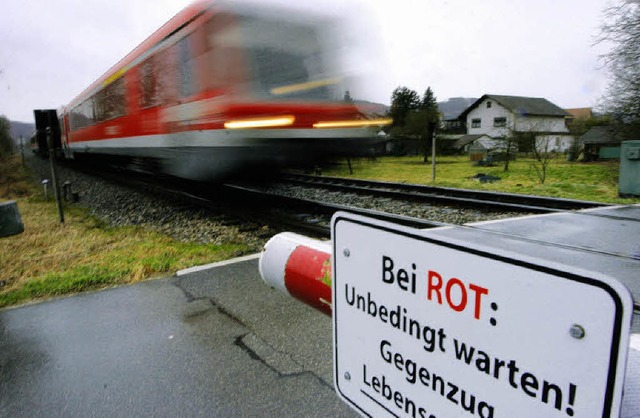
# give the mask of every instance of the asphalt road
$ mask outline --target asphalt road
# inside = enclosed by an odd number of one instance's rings
[[[162,279],[0,311],[0,417],[139,417],[143,416],[166,417],[216,416],[227,417],[352,417],[359,416],[336,396],[332,382],[332,331],[330,318],[272,289],[262,282],[254,259],[181,276]],[[640,394],[640,338],[635,336],[630,350],[622,418],[637,417]]]
[[[261,282],[255,259],[187,275],[162,279],[0,311],[0,416],[58,417],[201,416],[245,417],[250,416],[279,417],[358,416],[335,395],[332,382],[332,343],[330,318],[273,290]]]

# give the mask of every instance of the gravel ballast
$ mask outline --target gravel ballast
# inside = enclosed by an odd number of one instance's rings
[[[73,192],[78,193],[79,199],[76,205],[86,208],[99,219],[112,226],[139,226],[163,233],[183,242],[222,244],[241,243],[248,245],[253,251],[260,251],[267,240],[276,233],[267,226],[244,221],[232,217],[225,213],[195,208],[178,201],[172,201],[97,177],[82,173],[65,166],[56,165],[58,184],[69,181]],[[48,161],[33,156],[29,161],[38,181],[52,178]],[[54,199],[50,192],[49,198]]]
[[[87,208],[96,217],[112,226],[139,226],[161,232],[181,241],[189,242],[223,244],[228,243],[245,243],[258,252],[270,237],[280,232],[269,226],[236,218],[221,206],[220,211],[199,209],[184,203],[163,198],[100,178],[77,171],[63,165],[57,165],[58,179],[59,185],[69,180],[73,191],[80,196],[77,205]],[[269,193],[313,200],[347,206],[352,206],[451,224],[460,224],[523,216],[523,213],[505,212],[490,212],[466,208],[443,206],[436,206],[396,199],[365,196],[353,193],[340,192],[319,188],[277,183],[262,187]],[[34,157],[29,159],[39,181],[51,178],[49,161]]]
[[[270,184],[264,190],[270,193],[280,195],[308,199],[340,205],[351,206],[438,222],[453,224],[460,224],[485,221],[490,220],[511,218],[525,215],[521,212],[490,211],[439,205],[431,205],[403,200],[384,197],[373,197],[354,193],[348,193],[313,187],[301,186],[293,186],[289,184]]]

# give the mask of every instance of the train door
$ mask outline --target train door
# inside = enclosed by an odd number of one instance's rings
[[[73,158],[73,154],[71,150],[68,145],[68,140],[67,136],[68,128],[67,123],[68,125],[68,118],[66,114],[63,109],[61,109],[59,119],[58,117],[58,122],[60,130],[60,141],[63,154],[65,158]]]

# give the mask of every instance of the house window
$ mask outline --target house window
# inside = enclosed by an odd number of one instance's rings
[[[475,119],[472,119],[472,128],[480,128],[481,126],[481,119],[479,118]]]
[[[494,127],[505,127],[506,125],[506,117],[495,117],[494,120]]]
[[[486,106],[487,108],[491,108],[492,104],[492,103],[491,101],[487,101],[487,105]]]

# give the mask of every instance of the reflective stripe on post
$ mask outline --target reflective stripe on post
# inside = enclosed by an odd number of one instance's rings
[[[259,268],[261,276],[267,284],[331,316],[331,242],[315,240],[301,235],[286,232],[276,235],[268,241],[260,257]]]

